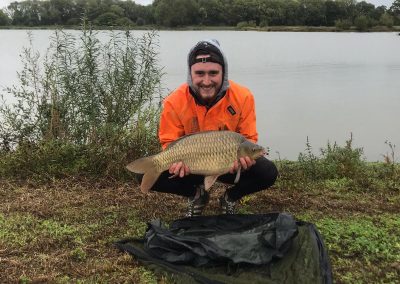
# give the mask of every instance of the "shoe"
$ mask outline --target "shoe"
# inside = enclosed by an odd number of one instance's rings
[[[235,210],[236,202],[232,201],[229,201],[228,196],[226,193],[221,197],[220,198],[220,204],[222,212],[222,214],[226,214],[230,215],[235,214]]]
[[[188,210],[185,216],[190,217],[201,216],[204,208],[208,203],[209,201],[209,194],[204,190],[204,186],[200,186],[200,196],[196,198],[192,197],[188,199]]]

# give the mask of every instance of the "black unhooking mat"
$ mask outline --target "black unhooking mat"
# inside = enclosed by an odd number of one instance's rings
[[[119,241],[115,244],[120,250],[128,252],[143,264],[158,273],[163,273],[174,283],[308,283],[332,283],[332,275],[329,259],[321,237],[314,224],[294,220],[292,216],[284,213],[269,213],[271,214],[202,216],[175,220],[168,228],[164,227],[158,219],[150,223],[143,239],[127,239]]]

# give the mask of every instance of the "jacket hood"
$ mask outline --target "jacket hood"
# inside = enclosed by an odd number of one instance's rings
[[[197,51],[199,47],[205,43],[209,44],[216,48],[222,56],[224,64],[223,67],[223,81],[220,89],[217,94],[216,98],[212,104],[213,105],[221,99],[225,94],[229,86],[228,75],[228,64],[225,55],[220,46],[218,41],[215,39],[207,39],[199,41],[195,46],[194,45],[191,49],[188,54],[187,63],[188,67],[187,82],[190,88],[190,92],[195,99],[198,104],[203,105],[207,105],[195,91],[193,83],[191,76],[191,61],[193,57],[193,54]]]

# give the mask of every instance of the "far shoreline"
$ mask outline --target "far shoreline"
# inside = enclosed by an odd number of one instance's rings
[[[379,32],[400,32],[400,26],[387,27],[385,26],[375,26],[361,31],[354,27],[347,29],[340,29],[336,27],[320,26],[277,26],[255,27],[247,27],[219,26],[192,26],[169,28],[166,27],[152,26],[93,26],[93,30],[148,30],[171,31],[246,31],[269,32],[341,32],[339,33],[348,32],[358,32],[362,33]],[[0,26],[0,30],[53,30],[57,29],[74,30],[80,30],[81,26],[58,26],[53,26]]]

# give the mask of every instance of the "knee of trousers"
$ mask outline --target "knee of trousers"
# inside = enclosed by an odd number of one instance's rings
[[[260,162],[259,168],[260,166],[258,173],[258,180],[259,186],[263,188],[267,188],[273,185],[275,182],[278,176],[278,170],[275,164],[271,161],[265,158]],[[257,161],[256,166],[258,162],[259,161]]]

